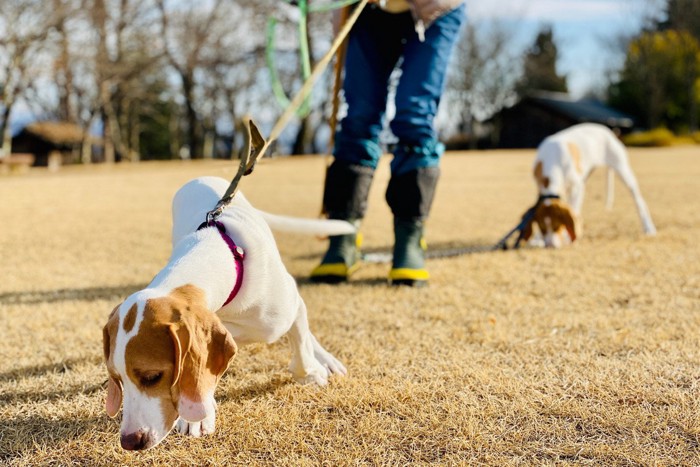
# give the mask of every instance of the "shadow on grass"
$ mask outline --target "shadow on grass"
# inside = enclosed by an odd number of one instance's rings
[[[77,439],[91,431],[106,431],[108,422],[106,415],[83,418],[72,416],[41,416],[29,414],[25,416],[18,416],[3,422],[2,431],[0,437],[0,464],[35,451],[40,446],[53,446]]]
[[[275,392],[278,389],[291,384],[297,384],[287,378],[274,378],[262,382],[249,384],[235,390],[229,390],[217,395],[217,402],[238,402],[251,400],[264,395]],[[235,377],[235,375],[231,375],[230,377]]]
[[[387,278],[368,278],[356,279],[354,278],[349,281],[336,284],[342,286],[354,286],[358,285],[369,286],[387,286]],[[294,276],[294,280],[295,279],[299,288],[302,288],[308,286],[317,286],[322,284],[311,281],[308,275],[303,276]]]
[[[64,301],[91,301],[107,299],[119,300],[138,290],[145,288],[148,284],[135,284],[124,286],[80,288],[39,291],[9,292],[0,294],[0,305],[8,305],[50,303],[54,303]]]
[[[484,253],[494,251],[495,242],[487,244],[483,242],[453,242],[430,243],[426,255],[427,259],[437,259],[468,255],[478,253]],[[371,263],[390,263],[392,256],[392,246],[384,246],[373,248],[363,248],[362,253],[363,261]],[[322,255],[314,254],[306,254],[293,257],[296,259],[303,260],[321,259]]]
[[[31,366],[13,369],[0,374],[0,383],[23,377],[37,377],[45,375],[49,373],[65,373],[71,371],[77,366],[87,363],[92,363],[98,366],[102,362],[101,358],[94,357],[96,358],[86,358],[65,360],[61,362]]]
[[[0,407],[20,403],[53,401],[63,399],[68,399],[75,395],[82,394],[92,394],[101,390],[106,390],[106,379],[98,383],[88,384],[83,383],[62,389],[57,389],[46,383],[41,384],[37,383],[38,388],[26,390],[10,390],[0,393]],[[100,365],[101,360],[97,358],[84,358],[82,359],[74,359],[56,363],[31,366],[11,370],[0,374],[0,383],[10,382],[17,379],[26,378],[40,378],[50,374],[65,374],[86,363]]]
[[[426,259],[431,260],[446,259],[480,253],[485,253],[494,252],[499,250],[494,249],[494,244],[457,242],[443,242],[441,243],[431,243],[426,253]],[[369,264],[390,264],[392,260],[392,251],[390,247],[379,247],[379,248],[362,249],[362,262]],[[354,279],[346,283],[351,285],[374,286],[385,286],[387,282],[386,278],[367,278],[363,279]],[[299,286],[318,285],[310,280],[308,275],[294,277]],[[312,259],[321,259],[321,255],[302,255],[294,258],[307,260]]]
[[[49,402],[59,400],[67,400],[74,396],[79,394],[88,395],[101,391],[106,392],[106,379],[104,382],[87,385],[82,385],[78,387],[69,388],[58,390],[45,390],[47,389],[37,390],[19,391],[12,393],[0,394],[0,407],[7,405],[13,405],[18,403],[37,402]]]

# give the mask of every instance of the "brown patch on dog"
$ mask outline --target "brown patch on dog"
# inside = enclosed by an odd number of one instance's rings
[[[539,189],[548,188],[550,181],[548,177],[543,176],[543,165],[541,161],[538,161],[535,167],[534,172],[534,176],[538,185]]]
[[[557,199],[553,199],[539,206],[535,214],[534,218],[541,232],[545,234],[550,230],[555,233],[559,233],[562,229],[566,230],[572,243],[576,240],[576,236],[575,223],[571,208],[564,201]]]
[[[190,318],[197,315],[184,316],[181,323],[170,328],[171,337],[174,344],[176,356],[176,377],[173,384],[178,383],[180,392],[189,399],[193,401],[201,401],[208,387],[213,387],[218,379],[224,372],[237,351],[237,347],[231,336],[217,317],[202,306],[193,306],[192,310],[203,310],[204,314],[199,314],[197,320],[193,322]],[[171,297],[182,300],[186,303],[204,303],[204,293],[196,287],[187,285],[179,288],[172,292]]]
[[[146,395],[160,399],[166,426],[172,424],[178,416],[178,403],[182,394],[192,401],[201,401],[204,395],[212,392],[219,378],[236,352],[235,343],[216,315],[206,308],[204,291],[189,285],[175,289],[169,296],[147,300],[144,306],[143,317],[137,334],[128,341],[125,351],[127,377]]]
[[[579,175],[583,175],[583,170],[581,164],[581,152],[579,146],[572,142],[568,142],[567,145],[569,152],[574,164],[574,166]]]
[[[106,412],[112,418],[116,416],[119,411],[122,401],[122,384],[114,371],[112,350],[115,346],[117,331],[118,333],[119,316],[118,311],[120,306],[116,306],[109,315],[107,324],[103,327],[103,351],[105,363],[107,367],[109,375],[105,405]]]
[[[137,307],[134,303],[127,313],[123,321],[122,326],[126,334],[132,330],[136,320],[137,312]]]

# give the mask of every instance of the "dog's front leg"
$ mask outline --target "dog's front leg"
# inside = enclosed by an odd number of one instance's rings
[[[292,356],[289,369],[294,379],[301,384],[316,384],[320,386],[326,386],[330,372],[328,368],[319,362],[315,355],[314,348],[314,338],[310,331],[308,323],[306,307],[303,300],[299,299],[297,316],[287,335],[291,346]]]
[[[203,420],[198,422],[189,422],[182,418],[177,419],[176,430],[181,434],[196,437],[200,437],[214,433],[215,429],[216,413],[212,411],[212,414],[208,416]]]

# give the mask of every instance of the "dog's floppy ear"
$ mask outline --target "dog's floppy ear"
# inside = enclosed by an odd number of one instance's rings
[[[523,226],[522,234],[522,241],[527,242],[532,237],[533,233],[533,227],[543,215],[543,206],[539,205],[533,213],[529,210],[524,214],[522,220],[524,220],[530,214],[532,219]]]
[[[571,210],[568,205],[564,203],[559,200],[555,200],[552,204],[552,215],[557,217],[557,221],[564,226],[569,236],[572,243],[576,240],[577,236],[576,235],[575,221]]]
[[[177,402],[179,415],[184,419],[191,422],[201,421],[214,409],[213,394],[218,378],[223,374],[237,350],[234,340],[216,316],[205,311],[201,313],[195,313],[178,323],[170,326],[170,333],[173,341],[175,358],[171,394]]]
[[[117,306],[110,315],[107,323],[103,329],[103,348],[105,363],[108,367],[112,348],[118,330],[119,320],[118,309],[120,308]],[[122,389],[121,382],[115,379],[110,375],[108,380],[107,393],[105,408],[108,415],[113,418],[118,414],[122,401]]]
[[[570,212],[570,211],[567,210],[564,224],[569,235],[570,239],[572,243],[576,240],[577,236],[576,233],[575,222]]]
[[[526,242],[532,237],[533,233],[533,226],[537,221],[538,216],[541,216],[542,212],[540,208],[542,207],[538,205],[538,207],[532,215],[531,220],[524,225],[522,232],[522,240]],[[527,211],[523,217],[524,219],[532,211]]]

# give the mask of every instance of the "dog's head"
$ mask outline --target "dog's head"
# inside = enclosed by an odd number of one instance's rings
[[[123,414],[121,426],[121,444],[124,449],[133,450],[149,449],[159,443],[174,426],[179,416],[190,422],[200,421],[214,414],[215,409],[214,392],[216,384],[237,351],[235,343],[216,315],[206,309],[203,292],[193,286],[184,286],[163,297],[150,297],[145,292],[137,293],[112,311],[103,330],[104,356],[109,375],[106,411],[111,418],[116,416],[123,401]]]
[[[539,205],[534,214],[532,222],[527,225],[523,233],[523,239],[526,241],[530,239],[533,233],[533,227],[535,223],[541,233],[546,247],[558,248],[568,244],[573,243],[576,239],[576,230],[573,212],[567,203],[559,199],[546,199]]]

